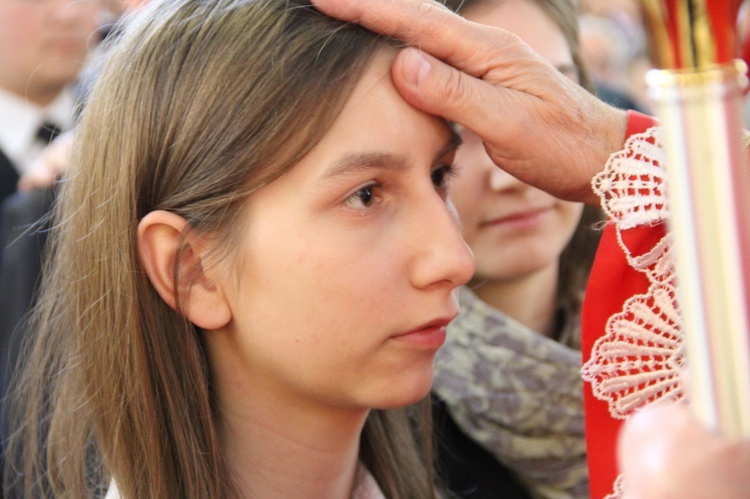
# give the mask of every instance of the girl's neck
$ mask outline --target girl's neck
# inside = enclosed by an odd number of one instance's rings
[[[358,463],[359,441],[366,414],[332,418],[325,415],[299,412],[295,415],[294,407],[279,410],[238,412],[224,411],[222,437],[227,463],[241,497],[328,498],[350,499],[354,487]],[[274,414],[273,418],[266,417],[267,414]]]
[[[476,295],[485,302],[532,330],[549,337],[555,337],[557,333],[556,313],[557,305],[556,300],[558,280],[559,266],[554,265],[546,267],[538,272],[510,280],[488,280],[477,278],[469,284]]]

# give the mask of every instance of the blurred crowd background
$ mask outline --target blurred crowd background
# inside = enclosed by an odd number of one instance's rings
[[[583,59],[595,82],[601,98],[619,107],[633,108],[651,115],[655,112],[647,94],[645,79],[646,72],[653,67],[649,52],[648,42],[641,15],[640,0],[580,0],[581,20],[581,42]],[[739,14],[738,29],[741,56],[747,61],[750,57],[750,2],[744,1]],[[750,99],[746,99],[745,112],[745,126],[750,128]]]

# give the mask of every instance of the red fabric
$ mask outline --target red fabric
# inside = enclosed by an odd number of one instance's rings
[[[633,295],[646,292],[649,282],[643,273],[634,270],[628,265],[625,254],[618,243],[614,225],[608,225],[604,231],[589,280],[582,312],[582,347],[584,363],[588,361],[595,341],[605,333],[605,326],[611,316],[620,312],[626,300]],[[590,498],[600,499],[613,492],[613,485],[618,475],[616,460],[616,446],[618,432],[622,421],[611,418],[607,403],[594,398],[590,385],[584,383],[584,401],[587,454],[590,477]],[[623,233],[623,238],[633,254],[641,254],[652,248],[664,234],[662,226],[633,228]],[[654,118],[630,111],[626,139],[634,134],[643,132],[655,124]]]
[[[740,41],[740,57],[750,68],[750,15],[747,16],[748,21],[746,23],[746,30]],[[750,85],[745,87],[744,92],[747,95],[750,91]]]
[[[707,2],[704,4],[711,24],[714,28],[714,40],[716,55],[716,63],[721,64],[725,64],[730,62],[738,56],[737,51],[736,41],[737,24],[738,16],[742,1],[740,0],[725,0],[720,2],[719,1]]]

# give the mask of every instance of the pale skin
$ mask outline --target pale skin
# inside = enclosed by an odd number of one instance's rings
[[[433,356],[445,337],[445,326],[459,311],[455,290],[468,281],[474,270],[474,258],[460,234],[454,211],[447,196],[447,181],[458,141],[444,121],[411,108],[398,94],[389,77],[392,54],[378,54],[330,131],[294,168],[252,195],[243,210],[242,241],[229,257],[216,262],[211,256],[212,239],[191,234],[183,218],[160,210],[146,215],[139,225],[140,251],[151,282],[168,305],[176,304],[171,272],[180,236],[188,234],[189,250],[183,254],[182,267],[196,278],[184,310],[191,321],[203,329],[217,400],[226,455],[242,497],[349,498],[355,485],[360,433],[370,409],[400,407],[421,400],[431,389]]]
[[[407,48],[397,56],[392,69],[394,83],[405,99],[419,108],[463,124],[481,136],[493,162],[523,181],[565,199],[597,203],[590,186],[591,177],[601,169],[609,155],[623,146],[627,115],[600,102],[530,52],[517,38],[508,32],[472,24],[430,0],[312,0],[320,9],[337,18],[359,22],[373,30],[398,37],[421,49]],[[639,484],[628,499],[717,497],[744,499],[749,489],[746,470],[750,468],[750,442],[730,441],[708,432],[692,421],[687,406],[670,406],[664,411],[652,406],[635,415],[626,426],[621,442],[621,468]],[[663,444],[659,466],[644,471],[643,465],[653,453],[652,438],[656,433]],[[542,138],[551,146],[546,148],[536,147]],[[711,491],[710,495],[695,495],[705,490]]]
[[[459,130],[464,141],[455,158],[462,172],[453,184],[452,197],[460,214],[463,235],[477,257],[477,272],[470,285],[480,298],[532,330],[550,336],[556,334],[555,312],[560,255],[570,240],[581,217],[583,205],[558,199],[519,180],[496,166],[488,155],[479,136],[460,125]],[[464,17],[475,22],[512,31],[560,72],[573,80],[577,80],[577,73],[563,33],[541,8],[530,0],[508,0],[498,3],[479,4],[461,13]]]

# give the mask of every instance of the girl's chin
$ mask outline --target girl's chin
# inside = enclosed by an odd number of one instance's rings
[[[393,387],[387,398],[384,399],[380,402],[372,405],[378,409],[392,409],[399,408],[414,404],[424,399],[430,392],[432,385],[432,370],[430,374],[424,379],[417,382],[409,383],[409,390],[405,384],[399,387]]]

